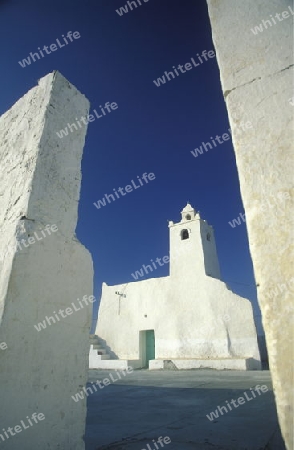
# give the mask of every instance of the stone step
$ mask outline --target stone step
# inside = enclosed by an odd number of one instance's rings
[[[230,358],[208,359],[178,359],[173,359],[167,360],[161,359],[149,360],[149,370],[158,370],[162,369],[169,370],[178,370],[201,369],[231,370],[261,370],[260,361],[256,360],[252,358]]]
[[[103,354],[107,354],[107,350],[105,348],[98,344],[99,345],[93,344],[91,345],[93,345],[93,349],[99,351],[97,352],[101,352]]]

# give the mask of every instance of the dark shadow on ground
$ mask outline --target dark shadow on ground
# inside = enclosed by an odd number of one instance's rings
[[[88,411],[86,433],[86,450],[143,450],[157,450],[152,440],[168,436],[172,442],[162,447],[157,443],[158,448],[174,450],[284,450],[281,440],[269,372],[261,371],[250,372],[201,370],[179,371],[159,371],[137,370],[119,380],[118,375],[119,371],[103,371],[93,370],[90,376],[90,382],[101,381],[112,374],[111,384],[102,388],[97,387],[97,392],[88,395]],[[258,385],[266,385],[269,390],[254,397],[250,389]],[[245,404],[235,407],[230,403],[232,410],[228,408],[226,401],[236,400],[242,396],[245,400]],[[228,413],[222,408],[223,415],[218,410],[218,416],[209,420],[206,416],[216,409],[226,405]],[[246,392],[249,400],[244,397]]]

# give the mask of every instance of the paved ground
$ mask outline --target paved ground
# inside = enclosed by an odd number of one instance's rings
[[[117,381],[111,381],[110,372],[114,380],[118,379],[116,371],[90,370],[89,383],[108,378],[112,383],[102,389],[96,385],[97,392],[88,395],[88,412],[86,432],[86,450],[110,449],[115,450],[157,450],[152,440],[168,436],[172,443],[161,445],[157,442],[158,449],[172,450],[280,450],[279,442],[272,443],[272,437],[278,433],[278,428],[270,375],[269,371],[253,371],[249,372],[202,370],[176,371],[159,371],[137,370]],[[223,410],[223,415],[211,421],[205,416],[218,408],[216,406],[225,406],[227,401],[236,400],[242,395],[245,399],[244,390],[249,400],[236,408],[231,405],[232,410],[227,413]],[[250,389],[258,385],[266,385],[269,390],[254,398]]]

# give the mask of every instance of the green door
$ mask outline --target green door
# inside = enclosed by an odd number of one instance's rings
[[[155,337],[154,330],[146,330],[146,362],[147,366],[149,365],[149,361],[155,359]]]

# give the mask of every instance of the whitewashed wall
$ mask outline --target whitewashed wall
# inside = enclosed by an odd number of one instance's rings
[[[220,73],[222,87],[228,110],[240,182],[242,198],[246,214],[249,242],[258,291],[258,296],[266,338],[269,360],[281,429],[288,449],[293,449],[293,335],[294,331],[293,310],[293,286],[292,282],[294,253],[293,248],[293,228],[294,224],[293,203],[293,113],[294,109],[289,100],[293,97],[293,23],[294,7],[292,1],[282,0],[248,0],[244,2],[232,0],[208,0],[209,12]],[[250,120],[252,127],[243,131],[239,124]],[[267,27],[256,34],[251,30],[265,23]],[[271,295],[272,289],[276,290],[276,295]]]
[[[61,449],[84,450],[83,436],[85,427],[86,407],[84,402],[74,403],[71,397],[87,382],[89,332],[92,304],[81,309],[40,331],[33,327],[55,312],[70,306],[85,295],[92,295],[93,283],[93,268],[90,254],[75,238],[75,232],[81,177],[80,167],[86,131],[85,127],[61,139],[55,134],[69,122],[73,122],[77,116],[87,114],[90,102],[58,73],[54,72],[41,79],[38,86],[31,90],[0,118],[0,243],[3,257],[0,261],[0,342],[6,342],[8,348],[0,351],[0,382],[2,387],[0,420],[2,428],[15,427],[35,412],[44,414],[45,419],[10,437],[2,444],[7,449]],[[39,237],[47,224],[54,224],[58,227],[57,231],[17,252],[8,250],[23,238],[27,244],[36,231]]]

